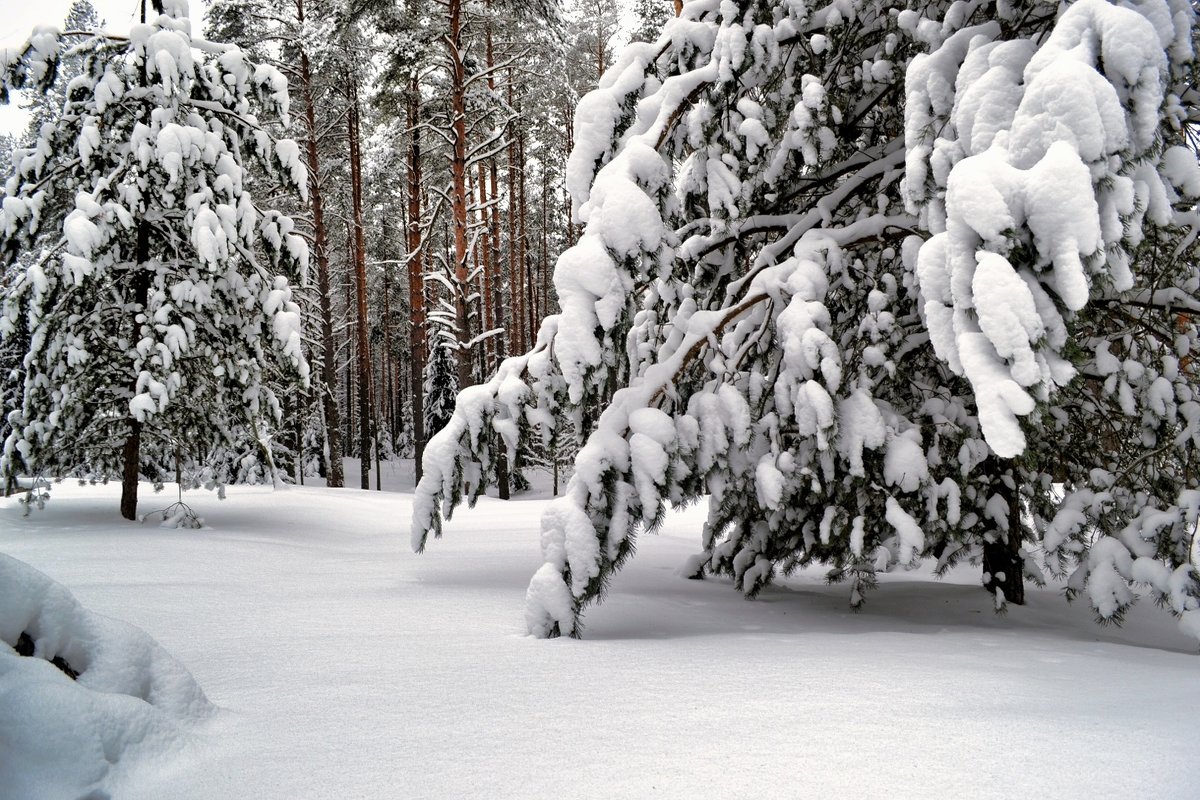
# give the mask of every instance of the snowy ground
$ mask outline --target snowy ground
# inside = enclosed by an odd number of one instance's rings
[[[119,488],[62,485],[44,511],[23,519],[14,501],[0,506],[0,549],[68,586],[85,608],[140,626],[184,664],[219,710],[169,747],[143,746],[99,785],[115,798],[962,797],[1195,797],[1199,779],[1200,659],[1166,613],[1138,607],[1125,629],[1097,628],[1084,607],[1069,607],[1051,591],[1033,591],[1030,604],[998,619],[970,571],[947,583],[914,573],[890,578],[859,615],[847,611],[843,587],[825,587],[816,576],[798,576],[746,603],[724,581],[682,581],[673,572],[696,548],[698,512],[672,514],[662,535],[645,538],[604,604],[588,613],[584,640],[537,641],[523,635],[523,587],[540,562],[537,521],[545,500],[484,501],[459,515],[422,557],[408,551],[409,494],[314,488],[233,488],[224,502],[205,492],[190,497],[211,529],[171,530],[122,522],[117,511]],[[0,730],[0,763],[15,732]],[[143,510],[167,502],[146,491]],[[394,468],[391,487],[406,483],[404,468]]]

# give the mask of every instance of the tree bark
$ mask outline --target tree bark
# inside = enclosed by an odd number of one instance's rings
[[[483,303],[487,312],[489,330],[503,325],[502,282],[499,247],[500,225],[498,202],[498,170],[496,159],[491,158],[489,168],[491,209],[484,207],[482,211],[488,234],[486,238],[485,253],[486,270]],[[486,64],[489,90],[494,96],[496,89],[494,66],[494,47],[491,12],[493,0],[485,0],[486,17]],[[498,496],[503,500],[510,499],[510,481],[507,455],[502,445],[497,460],[496,472]],[[488,338],[488,350],[494,355],[494,362],[484,370],[489,373],[505,356],[502,334]],[[483,195],[484,174],[482,164],[480,170],[481,196]]]
[[[335,393],[337,383],[327,230],[325,221],[321,180],[320,160],[318,151],[311,66],[306,50],[300,47],[300,91],[304,107],[304,117],[306,140],[306,161],[311,209],[313,217],[314,253],[317,265],[317,281],[322,353],[318,392],[322,404],[324,431],[327,450],[327,486],[339,488],[344,486],[340,411]],[[304,0],[295,0],[297,21],[302,27],[305,19]]]
[[[122,449],[122,490],[120,509],[122,516],[128,520],[135,520],[137,515],[141,433],[143,427],[140,421],[132,416],[129,421],[129,431]],[[138,223],[135,256],[136,265],[133,280],[134,308],[132,313],[133,317],[134,342],[141,338],[138,331],[141,326],[136,317],[145,312],[149,294],[150,276],[145,266],[149,258],[149,223],[143,220]],[[136,394],[136,378],[132,390]]]
[[[366,258],[363,212],[359,101],[356,81],[350,79],[350,109],[348,124],[353,226],[353,253],[356,309],[358,429],[361,488],[369,491],[372,448],[372,422],[370,391],[372,383],[368,325]]]
[[[1021,527],[1019,493],[1015,484],[1010,488],[1004,478],[1013,477],[1011,471],[1007,476],[999,474],[993,484],[1001,487],[1001,494],[1007,502],[1009,511],[1006,530],[997,530],[995,541],[985,542],[983,558],[984,588],[994,595],[1001,592],[1006,603],[1017,605],[1025,605],[1023,560],[1021,556]]]
[[[449,27],[445,38],[451,69],[451,113],[452,147],[451,155],[452,193],[451,201],[453,218],[455,307],[458,331],[458,374],[460,391],[472,383],[471,351],[467,346],[470,339],[467,299],[469,274],[468,270],[467,213],[468,199],[466,181],[467,162],[466,103],[466,79],[462,48],[462,0],[448,0]]]
[[[407,109],[410,140],[408,156],[408,228],[407,235],[410,320],[410,384],[415,465],[415,479],[419,482],[422,476],[422,461],[425,442],[423,396],[423,374],[426,361],[426,335],[421,226],[421,155],[419,134],[417,128],[420,115],[420,88],[415,70],[410,79]]]
[[[491,234],[488,203],[486,165],[480,160],[477,169],[477,176],[479,207],[478,223],[483,227],[482,240],[476,250],[476,262],[482,264],[480,279],[481,286],[480,297],[480,315],[483,321],[480,330],[484,332],[491,331],[495,326],[494,309],[491,299],[493,288],[493,265],[491,261]],[[493,338],[484,339],[481,355],[482,373],[487,376],[493,367],[494,349]]]
[[[519,172],[518,191],[518,208],[519,216],[518,239],[518,256],[520,273],[526,298],[523,304],[526,312],[526,317],[523,326],[526,336],[523,346],[523,352],[532,348],[532,337],[537,325],[535,318],[536,312],[536,295],[528,258],[528,240],[527,227],[528,207],[526,191],[526,173],[523,166],[526,162],[525,137],[523,130],[518,132],[518,161],[522,166]]]
[[[120,505],[121,515],[128,520],[136,520],[137,516],[139,469],[141,423],[131,419],[129,432],[124,443],[122,455],[123,459],[122,490]]]
[[[508,133],[507,162],[508,194],[509,198],[507,214],[509,288],[511,305],[510,310],[512,322],[512,350],[519,353],[527,351],[523,327],[524,317],[522,306],[523,295],[517,250],[517,207],[516,179],[517,161],[516,140],[514,124],[510,121]],[[512,68],[508,72],[507,101],[510,108],[514,107],[514,86]]]

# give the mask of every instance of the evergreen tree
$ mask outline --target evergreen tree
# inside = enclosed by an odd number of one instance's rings
[[[311,353],[315,378],[311,394],[316,398],[313,423],[320,429],[319,470],[329,487],[344,486],[342,424],[351,410],[339,407],[337,342],[338,314],[333,287],[341,281],[336,274],[338,248],[331,244],[332,225],[328,208],[335,193],[331,191],[338,162],[344,155],[337,120],[344,111],[337,89],[344,81],[345,69],[335,34],[341,4],[292,1],[281,11],[268,0],[210,0],[207,17],[208,38],[235,43],[261,62],[274,50],[281,68],[291,71],[301,128],[301,146],[309,181],[304,214],[300,219],[312,244],[313,280],[306,281],[299,299],[309,324],[304,327],[317,333]]]
[[[55,79],[46,88],[44,92],[34,92],[28,96],[25,108],[31,115],[24,143],[28,144],[37,140],[43,124],[55,122],[61,114],[66,100],[66,89],[72,80],[82,74],[85,68],[84,55],[66,49],[57,63]],[[104,25],[93,5],[87,0],[74,0],[63,23],[62,32],[85,33],[99,31]]]
[[[32,148],[17,151],[0,213],[0,254],[17,274],[5,297],[0,326],[5,341],[22,343],[21,390],[0,464],[3,473],[83,470],[100,475],[122,472],[122,514],[136,517],[137,481],[143,458],[200,460],[218,448],[260,441],[281,415],[275,387],[307,379],[308,368],[301,352],[299,318],[286,275],[300,274],[308,251],[286,214],[256,205],[251,189],[260,196],[281,183],[303,193],[307,177],[295,142],[270,138],[254,109],[287,121],[287,80],[274,68],[252,64],[238,48],[192,38],[185,0],[165,0],[125,37],[41,29],[0,70],[0,101],[17,89],[45,90],[64,51],[80,56],[85,69],[68,85],[62,113],[54,125],[43,126]]]
[[[655,42],[663,30],[667,22],[673,15],[673,7],[672,0],[634,0],[631,6],[631,12],[634,18],[634,26],[631,33],[631,41],[638,42]]]
[[[664,31],[668,47],[631,43],[579,107],[567,181],[584,234],[557,262],[555,281],[562,312],[545,320],[531,352],[505,361],[489,383],[463,391],[449,425],[428,447],[414,511],[414,545],[419,551],[453,506],[482,492],[497,463],[487,430],[500,432],[511,458],[521,431],[568,418],[585,438],[568,491],[543,517],[543,564],[527,594],[527,624],[538,635],[578,634],[580,615],[633,550],[636,533],[659,525],[666,506],[709,498],[709,516],[691,572],[726,574],[751,597],[780,572],[824,563],[831,579],[849,579],[855,606],[880,573],[936,557],[942,569],[962,559],[981,564],[998,608],[1023,599],[1022,576],[1072,569],[1071,590],[1084,591],[1101,619],[1117,619],[1134,598],[1133,584],[1147,585],[1200,638],[1200,585],[1187,553],[1198,510],[1194,295],[1197,284],[1192,222],[1200,180],[1182,103],[1193,83],[1194,13],[1180,0],[1151,0],[1129,8],[1094,0],[1064,6],[922,2],[902,9],[837,2],[809,5],[744,2],[689,2]]]
[[[424,379],[424,429],[434,435],[443,428],[453,415],[458,385],[457,359],[454,354],[454,342],[452,333],[443,333],[430,343],[430,358],[425,366]]]

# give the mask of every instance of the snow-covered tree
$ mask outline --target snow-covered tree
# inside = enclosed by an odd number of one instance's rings
[[[538,635],[578,634],[580,616],[632,551],[636,533],[659,525],[666,505],[709,499],[709,516],[692,572],[728,574],[750,596],[781,572],[820,562],[834,579],[849,579],[855,606],[878,573],[937,557],[940,566],[980,560],[998,606],[1021,601],[1022,578],[1072,568],[1071,590],[1085,591],[1101,619],[1116,619],[1145,584],[1200,637],[1200,584],[1186,551],[1197,520],[1195,328],[1197,165],[1187,137],[1193,78],[1194,11],[1181,0],[1152,0],[1123,6],[1092,0],[1066,5],[971,2],[817,3],[692,0],[654,43],[631,43],[578,108],[568,181],[584,236],[559,258],[554,277],[562,312],[545,320],[533,350],[503,363],[490,382],[461,392],[453,420],[428,447],[413,520],[416,550],[463,498],[474,500],[494,473],[493,430],[512,452],[522,432],[571,418],[584,441],[569,488],[543,517],[544,565],[529,584],[526,623]]]
[[[55,80],[46,87],[45,91],[33,92],[26,97],[25,109],[31,115],[25,145],[37,140],[42,124],[55,121],[62,112],[66,97],[66,87],[85,70],[84,53],[76,53],[67,48],[63,53],[56,66]],[[85,33],[98,30],[104,25],[93,5],[87,0],[74,0],[63,22],[62,31]]]
[[[1187,364],[1196,350],[1195,291],[1200,282],[1195,241],[1196,153],[1187,135],[1194,73],[1193,9],[1186,3],[1148,3],[1127,7],[1081,1],[1060,12],[1049,35],[1006,41],[961,37],[957,54],[919,59],[909,70],[907,199],[932,235],[922,246],[916,264],[932,346],[956,374],[968,379],[986,441],[999,458],[1014,458],[1025,495],[1052,572],[1070,569],[1069,592],[1085,591],[1101,619],[1118,619],[1135,597],[1132,584],[1143,584],[1200,635],[1195,568],[1189,559],[1200,502],[1194,470],[1197,440],[1196,376]]]
[[[456,343],[451,332],[443,332],[431,341],[429,358],[424,368],[423,392],[424,396],[423,411],[423,429],[433,434],[442,429],[453,416],[458,382],[457,360],[454,353]]]
[[[281,381],[308,381],[297,314],[287,276],[298,276],[306,266],[307,248],[287,216],[254,201],[282,185],[303,193],[307,177],[295,142],[270,138],[256,114],[288,117],[287,81],[277,69],[250,63],[240,49],[192,37],[185,0],[163,0],[126,36],[42,28],[0,63],[0,101],[17,89],[44,91],[64,55],[81,59],[85,69],[65,88],[65,103],[55,124],[43,126],[33,147],[17,151],[0,212],[0,255],[16,275],[5,296],[0,333],[23,346],[19,403],[12,409],[0,467],[5,473],[84,470],[99,475],[122,472],[124,517],[135,518],[139,467],[144,457],[198,459],[218,446],[259,442],[280,413],[275,390]]]
[[[657,40],[668,20],[673,16],[674,8],[672,0],[635,0],[630,5],[630,11],[633,17],[634,23],[631,33],[631,40],[638,42],[653,42]]]

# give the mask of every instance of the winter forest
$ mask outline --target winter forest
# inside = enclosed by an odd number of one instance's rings
[[[93,0],[14,12],[23,30],[0,30],[0,245],[0,797],[22,798],[413,797],[1195,797],[1200,621],[1200,43],[1191,0]]]

